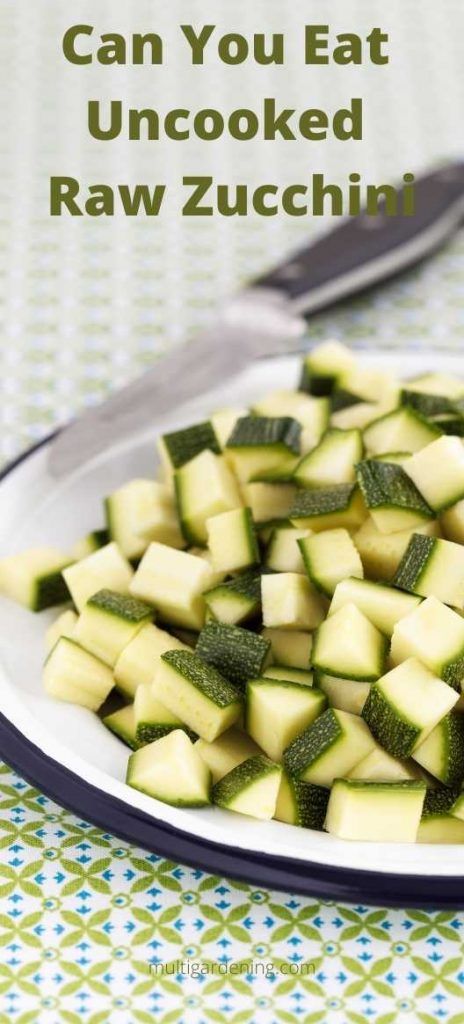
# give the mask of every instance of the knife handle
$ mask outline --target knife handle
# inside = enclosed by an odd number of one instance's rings
[[[306,314],[312,313],[388,278],[420,261],[440,247],[459,226],[464,215],[464,162],[448,163],[440,169],[415,180],[415,212],[411,215],[387,216],[382,210],[378,215],[368,216],[366,212],[346,221],[311,245],[298,251],[286,261],[256,281],[255,286],[276,290],[290,299],[295,312]]]

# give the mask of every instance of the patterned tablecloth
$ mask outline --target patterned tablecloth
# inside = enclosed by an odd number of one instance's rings
[[[463,912],[427,912],[337,905],[259,890],[157,858],[107,835],[52,803],[4,766],[0,778],[0,1024],[131,1024],[135,1022],[326,1022],[464,1022]],[[141,86],[128,69],[108,72],[65,68],[57,45],[62,31],[71,21],[89,21],[104,32],[131,23],[130,3],[76,0],[72,12],[57,0],[0,0],[1,157],[0,234],[0,382],[1,456],[7,460],[87,402],[93,402],[151,362],[155,354],[202,325],[216,298],[316,229],[313,224],[276,220],[182,222],[166,216],[153,225],[142,219],[101,222],[52,221],[47,214],[47,180],[51,173],[75,173],[88,180],[153,180],[154,172],[173,178],[202,158],[195,143],[158,149],[119,142],[102,148],[85,137],[84,98],[96,88],[146,101],[160,99],[159,73],[143,69]],[[356,0],[333,0],[330,14],[339,29],[388,23],[397,57],[385,74],[355,79],[360,89],[369,86],[369,123],[364,144],[350,155],[374,181],[460,151],[464,92],[461,51],[464,26],[463,0],[393,0],[360,5]],[[435,261],[381,290],[313,320],[310,331],[319,339],[336,333],[356,346],[419,347],[426,359],[431,348],[459,350],[464,338],[464,241],[461,235]],[[307,3],[261,0],[216,4],[209,0],[191,0],[187,15],[192,24],[211,20],[246,31],[281,25],[283,7],[289,33],[308,20]],[[255,150],[227,144],[210,148],[215,175],[261,180],[271,160],[275,180],[298,180],[314,157],[300,146]],[[163,102],[172,107],[191,86],[199,106],[215,93],[224,106],[237,104],[237,77],[209,67],[207,81],[179,82],[176,66],[163,70]],[[184,0],[137,0],[137,29],[155,26],[168,34],[187,14]],[[328,103],[334,78],[313,77],[295,64],[291,83],[296,95]],[[340,160],[350,169],[350,156],[329,142],[316,160],[336,181]],[[256,68],[241,72],[241,103],[257,91]],[[327,4],[319,0],[310,5],[312,21],[326,21]],[[261,90],[280,89],[263,71]],[[339,104],[348,91],[336,87]]]

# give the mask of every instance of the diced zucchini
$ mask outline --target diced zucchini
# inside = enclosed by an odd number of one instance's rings
[[[398,622],[394,629],[390,654],[393,664],[397,665],[412,657],[418,658],[431,670],[451,686],[459,690],[461,681],[464,676],[464,619],[434,597],[429,597],[407,616]]]
[[[460,438],[449,436],[442,436],[412,456],[404,465],[404,469],[430,507],[436,511],[442,511],[455,504],[464,497],[464,447]]]
[[[275,764],[263,755],[257,755],[248,759],[237,766],[213,786],[212,796],[213,802],[221,807],[262,820],[271,820],[275,812],[282,770],[280,765]]]
[[[138,746],[136,734],[136,727],[133,704],[129,704],[106,716],[102,720],[104,725],[134,751]]]
[[[233,726],[211,743],[201,739],[196,740],[195,748],[211,771],[213,783],[217,782],[244,761],[261,753],[258,747],[246,733]]]
[[[419,781],[373,782],[350,779],[336,779],[330,795],[327,811],[326,824],[327,831],[338,838],[359,841],[410,843],[416,842],[426,790],[425,784]]]
[[[126,781],[129,786],[170,805],[180,807],[197,807],[207,805],[210,801],[211,779],[209,770],[185,732],[181,730],[174,730],[167,735],[135,751],[129,758]]]
[[[407,381],[408,388],[412,391],[422,394],[437,395],[444,395],[451,399],[458,399],[464,394],[464,386],[462,380],[450,374],[439,372],[430,372]]]
[[[220,454],[220,446],[211,422],[205,421],[170,433],[164,434],[161,439],[158,446],[163,463],[169,472],[177,470],[203,452],[208,450],[216,454]]]
[[[248,415],[247,409],[243,408],[226,407],[216,411],[211,416],[211,422],[213,429],[221,450],[222,451],[226,448],[227,442],[238,420],[244,416]]]
[[[349,778],[374,782],[390,782],[420,779],[419,771],[412,761],[406,761],[392,756],[380,746],[376,745],[372,751],[350,771]]]
[[[89,555],[110,543],[109,531],[105,528],[101,528],[90,532],[74,544],[72,550],[72,556],[75,561],[81,561]]]
[[[153,695],[193,731],[197,733],[201,738],[211,742],[237,721],[241,713],[242,703],[239,691],[214,668],[203,661],[191,651],[169,651],[161,656],[161,663],[157,670],[153,690]]]
[[[320,532],[299,541],[299,546],[307,573],[315,587],[328,597],[332,596],[338,584],[349,577],[363,578],[363,566],[358,552],[347,530],[340,528]]]
[[[336,677],[327,674],[317,673],[317,685],[327,697],[329,706],[352,714],[361,715],[365,703],[372,683]]]
[[[274,761],[281,761],[284,751],[294,739],[322,713],[326,706],[326,698],[322,692],[312,687],[279,679],[261,678],[247,682],[245,726],[247,732],[264,752]]]
[[[387,650],[387,639],[354,604],[346,604],[328,618],[319,626],[313,644],[312,659],[314,668],[325,674],[366,682],[377,680],[383,674]]]
[[[318,830],[323,830],[329,796],[328,789],[290,778],[287,772],[283,771],[274,816],[276,820],[300,827]]]
[[[366,510],[360,490],[355,484],[338,484],[326,489],[301,490],[296,495],[289,514],[293,524],[297,527],[308,528],[316,532],[344,526],[348,530],[358,528],[366,517]]]
[[[257,615],[261,609],[261,573],[251,571],[241,574],[233,579],[218,584],[203,595],[207,606],[217,621],[231,625],[238,625]]]
[[[213,667],[232,683],[239,687],[244,687],[247,681],[252,678],[256,678],[261,675],[269,660],[271,646],[269,641],[258,635],[240,627],[232,626],[217,622],[210,622],[201,630],[196,649],[196,653],[204,662]]]
[[[295,391],[282,389],[274,391],[265,396],[253,405],[253,414],[264,417],[290,417],[300,423],[306,434],[311,440],[313,445],[317,444],[328,423],[330,409],[328,400],[324,397],[314,397]]]
[[[353,537],[354,542],[360,554],[366,576],[375,580],[391,580],[399,565],[413,533],[430,536],[440,536],[438,520],[432,520],[422,526],[389,534],[380,533],[373,519],[369,516]]]
[[[154,612],[150,606],[136,598],[105,589],[97,592],[87,603],[80,615],[73,634],[77,643],[113,668],[124,648],[153,617]]]
[[[278,664],[306,670],[311,664],[311,655],[313,640],[312,633],[304,631],[290,631],[282,629],[264,628],[262,634],[263,638],[270,640],[273,660]]]
[[[284,753],[284,765],[291,777],[326,787],[330,787],[335,779],[345,775],[374,748],[375,742],[366,724],[360,717],[333,708],[329,708],[293,741]]]
[[[107,698],[114,685],[113,674],[107,665],[69,638],[61,637],[45,661],[43,676],[44,687],[48,696],[85,707],[96,712]]]
[[[74,603],[78,611],[82,610],[90,597],[102,589],[111,589],[123,594],[127,594],[134,574],[129,562],[124,558],[116,544],[111,542],[63,571],[65,581]]]
[[[163,618],[170,623],[189,629],[201,629],[204,623],[206,607],[202,593],[215,584],[214,571],[208,562],[203,558],[153,542],[143,557],[133,579],[130,589],[133,595],[153,604]]]
[[[305,357],[302,364],[299,390],[318,396],[330,395],[340,378],[350,370],[354,364],[354,355],[347,347],[335,340],[328,340],[313,348]]]
[[[425,597],[434,596],[443,602],[459,608],[464,607],[464,546],[445,540],[415,534],[411,539],[393,581],[395,586]]]
[[[69,600],[69,592],[61,571],[72,563],[72,558],[54,547],[41,547],[27,550],[0,560],[0,593],[34,612],[38,612]]]
[[[114,668],[115,685],[125,696],[133,698],[138,687],[143,684],[152,684],[162,654],[169,650],[177,649],[182,650],[187,649],[186,645],[170,634],[148,622],[124,648],[117,661]]]
[[[464,544],[464,499],[453,505],[440,514],[440,521],[444,536],[449,540],[460,544]]]
[[[377,527],[381,533],[387,534],[421,525],[425,521],[434,517],[434,513],[403,468],[397,464],[383,462],[370,458],[358,464],[357,471],[358,481],[366,505]]]
[[[446,844],[464,844],[464,822],[450,813],[459,798],[459,792],[455,790],[445,790],[427,790],[423,808],[422,817],[417,836],[417,843]]]
[[[340,582],[336,588],[329,609],[328,616],[332,615],[347,604],[353,604],[386,636],[391,637],[396,624],[403,618],[417,608],[421,602],[421,598],[415,595],[402,593],[391,586],[366,580],[349,578]]]
[[[318,626],[324,616],[324,607],[320,596],[306,577],[298,573],[277,573],[261,576],[263,625],[267,627],[294,630],[311,630]]]
[[[250,506],[255,523],[261,526],[272,525],[287,520],[296,494],[296,488],[293,484],[283,483],[251,482],[242,486],[242,490],[245,501]]]
[[[137,744],[139,746],[151,743],[176,729],[182,729],[183,725],[180,719],[165,707],[154,695],[152,683],[142,683],[136,689],[133,705]]]
[[[383,403],[387,401],[391,402],[393,407],[397,404],[399,393],[399,384],[390,373],[355,363],[355,364],[342,375],[339,381],[339,386],[343,389],[365,401]]]
[[[364,432],[364,442],[371,456],[392,452],[417,452],[441,435],[440,429],[431,423],[422,415],[409,406],[394,410],[369,424]]]
[[[52,624],[46,632],[46,649],[49,653],[61,637],[72,638],[78,618],[75,612],[71,610],[67,610],[62,613]]]
[[[331,426],[338,429],[347,430],[358,429],[362,431],[369,424],[390,409],[386,410],[378,403],[372,403],[364,402],[354,399],[354,404],[351,404],[344,408],[340,408],[332,413],[330,420]]]
[[[282,680],[296,683],[302,686],[313,686],[313,676],[312,672],[282,664],[273,664],[264,671],[263,677],[275,680]]]
[[[230,573],[249,568],[260,562],[259,550],[252,515],[250,508],[237,508],[231,511],[227,511],[209,518],[206,523],[208,542],[208,546],[211,553],[213,568],[219,571]]]
[[[265,559],[266,566],[276,572],[306,573],[298,543],[298,540],[310,536],[310,531],[306,529],[297,529],[289,525],[283,527],[279,527],[273,530],[267,549]]]
[[[128,560],[138,560],[146,549],[150,540],[156,540],[174,547],[180,547],[184,545],[173,503],[172,495],[166,487],[154,481],[146,479],[136,479],[129,482],[111,494],[106,500],[105,504],[108,530],[110,539],[118,544],[119,549]]]
[[[294,457],[300,455],[301,424],[289,416],[278,417],[248,416],[239,419],[227,444],[227,450],[231,457],[236,474],[241,482],[246,483],[258,474],[276,469],[284,469],[287,464],[293,465]]]
[[[295,469],[294,478],[298,485],[302,487],[326,487],[334,484],[349,483],[355,481],[355,465],[361,460],[363,453],[363,445],[361,433],[358,429],[348,430],[330,428],[323,436],[318,446],[304,456]]]
[[[460,785],[464,779],[464,721],[462,715],[451,712],[442,719],[422,743],[414,751],[414,759],[433,776],[438,779],[445,785],[451,787]]]
[[[174,478],[179,519],[183,533],[187,541],[192,544],[206,545],[208,535],[206,521],[215,515],[242,507],[242,502],[236,481],[223,456],[217,456],[208,450],[201,453],[177,470]]]
[[[376,740],[394,757],[408,758],[433,730],[440,720],[448,714],[458,699],[456,692],[439,678],[415,657],[411,657],[400,665],[388,672],[372,686],[363,710],[362,714]]]

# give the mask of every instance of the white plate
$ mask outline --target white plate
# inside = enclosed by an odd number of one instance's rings
[[[170,850],[170,854],[207,867],[286,888],[354,898],[374,898],[401,903],[409,894],[409,903],[446,902],[452,886],[454,906],[459,902],[459,889],[464,895],[463,856],[459,846],[372,844],[339,841],[325,833],[302,829],[276,822],[260,822],[215,808],[192,810],[172,808],[127,787],[124,780],[128,749],[104,728],[96,716],[86,710],[46,698],[42,690],[43,632],[56,611],[35,616],[0,598],[0,711],[3,716],[0,743],[5,759],[68,806],[143,845]],[[102,523],[102,498],[132,476],[152,474],[155,464],[154,438],[164,429],[184,425],[225,404],[246,405],[268,389],[295,385],[298,363],[295,356],[256,362],[241,377],[187,405],[167,420],[153,422],[144,434],[130,437],[57,484],[47,473],[48,444],[38,447],[5,475],[0,485],[0,532],[3,555],[45,542],[65,548]],[[423,354],[362,353],[363,361],[406,377],[432,369],[459,374],[460,360],[453,355],[425,358]]]

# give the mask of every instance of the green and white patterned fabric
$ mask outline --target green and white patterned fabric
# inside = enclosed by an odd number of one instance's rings
[[[218,298],[327,224],[276,219],[182,221],[171,213],[153,224],[143,219],[98,222],[49,219],[47,182],[51,173],[75,174],[86,181],[174,181],[205,158],[194,141],[183,147],[90,142],[85,132],[85,99],[92,95],[129,95],[132,103],[173,106],[190,96],[191,105],[253,105],[257,94],[288,93],[288,102],[330,106],[352,95],[369,93],[365,143],[350,148],[327,142],[324,147],[212,145],[206,158],[218,180],[295,181],[320,168],[334,181],[356,166],[373,180],[397,175],[460,152],[464,95],[461,48],[464,31],[463,0],[388,0],[360,4],[358,0],[332,0],[329,17],[338,31],[383,25],[390,31],[395,59],[386,71],[355,70],[349,83],[345,74],[309,71],[295,60],[284,89],[281,73],[251,66],[225,72],[212,62],[200,77],[172,62],[163,70],[84,70],[65,67],[58,44],[63,31],[71,22],[90,22],[103,31],[156,29],[173,39],[173,27],[187,19],[194,25],[209,21],[247,33],[269,27],[296,35],[306,20],[327,21],[326,1],[218,0],[136,0],[77,0],[71,5],[55,0],[0,0],[0,72],[2,91],[0,230],[0,455],[6,461],[88,403],[95,402],[148,365],[157,354],[202,327]],[[254,889],[161,859],[125,844],[62,810],[4,767],[0,779],[0,1024],[120,1024],[217,1021],[231,1024],[409,1022],[464,1024],[463,912],[427,912],[339,905]],[[336,335],[358,347],[417,348],[426,356],[431,349],[460,351],[464,340],[464,242],[461,235],[433,261],[379,291],[312,320],[310,330],[315,339]],[[251,962],[253,969],[232,971],[230,965]]]

